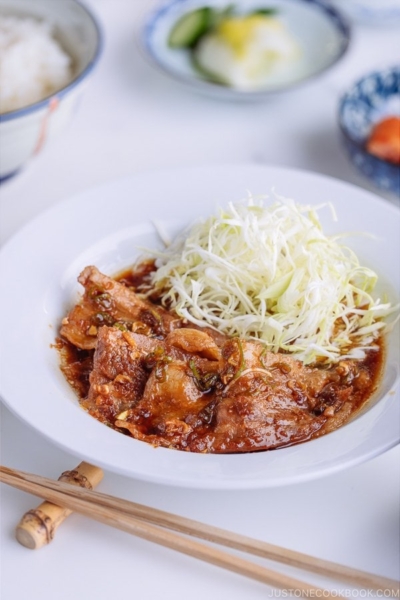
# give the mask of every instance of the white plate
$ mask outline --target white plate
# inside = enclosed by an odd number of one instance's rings
[[[165,484],[212,489],[239,489],[278,486],[323,476],[368,459],[394,446],[400,439],[399,390],[394,391],[400,370],[398,330],[391,336],[386,371],[379,393],[371,402],[368,410],[338,431],[300,445],[273,451],[239,455],[204,455],[154,447],[125,436],[101,424],[82,410],[59,369],[57,352],[51,347],[62,317],[78,298],[79,287],[75,279],[85,265],[94,264],[107,273],[113,274],[133,262],[138,253],[137,247],[161,245],[151,221],[155,220],[171,234],[197,216],[210,214],[217,205],[245,198],[248,189],[255,194],[265,194],[274,186],[278,192],[305,204],[333,201],[340,221],[333,222],[327,209],[319,213],[326,233],[363,230],[376,234],[373,239],[360,236],[351,238],[351,245],[359,255],[361,260],[379,273],[381,285],[396,300],[400,295],[399,268],[399,211],[381,199],[360,189],[319,175],[280,168],[236,165],[141,174],[105,185],[82,194],[54,207],[31,222],[6,245],[0,254],[0,273],[3,289],[0,299],[1,329],[0,344],[2,373],[1,394],[7,406],[24,421],[57,445],[82,459],[132,477]]]
[[[185,50],[170,49],[168,45],[168,37],[172,27],[183,14],[202,6],[208,5],[224,8],[229,4],[229,0],[213,0],[209,3],[202,0],[172,0],[160,6],[148,17],[139,35],[140,45],[151,63],[176,80],[198,91],[229,100],[263,99],[273,93],[284,91],[321,74],[338,61],[347,50],[350,39],[350,29],[343,17],[334,9],[318,0],[240,0],[233,4],[244,14],[261,7],[276,8],[280,19],[297,41],[302,51],[299,59],[289,71],[278,81],[266,82],[262,88],[254,91],[239,90],[207,81],[192,65],[190,53]]]

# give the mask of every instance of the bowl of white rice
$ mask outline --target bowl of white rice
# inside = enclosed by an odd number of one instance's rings
[[[96,19],[85,6],[76,0],[0,0],[0,181],[12,177],[53,138],[61,132],[69,122],[79,99],[98,61],[102,46],[102,35]]]

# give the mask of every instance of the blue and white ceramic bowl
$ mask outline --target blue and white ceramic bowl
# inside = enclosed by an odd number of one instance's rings
[[[102,44],[102,35],[94,16],[78,0],[0,0],[0,14],[8,16],[29,17],[47,21],[54,25],[56,37],[60,42],[64,50],[72,57],[74,68],[74,77],[66,86],[50,96],[23,108],[0,114],[0,181],[7,179],[16,173],[53,138],[59,135],[68,125],[87,82],[100,56]]]
[[[350,40],[350,28],[345,18],[324,0],[237,0],[234,4],[238,12],[244,14],[264,7],[276,9],[282,22],[301,48],[301,58],[279,83],[266,81],[265,85],[255,90],[245,90],[229,87],[209,80],[194,67],[190,54],[185,50],[171,49],[168,44],[169,32],[182,15],[200,7],[209,6],[222,9],[231,4],[230,0],[168,0],[149,14],[139,34],[139,42],[145,56],[151,64],[176,81],[181,83],[196,91],[225,100],[262,100],[274,93],[289,90],[296,86],[321,75],[340,60],[347,50]]]
[[[388,116],[400,116],[400,67],[395,66],[382,71],[372,73],[364,77],[353,85],[351,89],[341,99],[339,107],[339,124],[347,151],[354,166],[378,188],[400,196],[400,166],[373,156],[366,149],[366,142],[374,125],[379,121]]]

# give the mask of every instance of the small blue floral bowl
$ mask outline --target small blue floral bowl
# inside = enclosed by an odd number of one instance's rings
[[[374,184],[377,188],[400,196],[400,166],[372,155],[366,149],[366,144],[372,128],[376,123],[388,116],[400,116],[400,67],[393,67],[382,71],[369,74],[357,82],[342,98],[339,105],[339,123],[345,146],[352,161],[356,168]]]

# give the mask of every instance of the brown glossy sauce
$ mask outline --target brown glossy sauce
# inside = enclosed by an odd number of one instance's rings
[[[66,340],[61,338],[57,338],[56,343],[56,349],[58,350],[60,358],[60,367],[66,379],[81,401],[88,395],[90,385],[89,378],[91,372],[93,368],[93,360],[94,350],[81,350]]]
[[[142,262],[134,269],[130,268],[123,271],[116,276],[115,279],[126,286],[133,288],[134,291],[137,291],[147,284],[149,284],[149,276],[152,272],[156,271],[155,260],[147,260]]]

